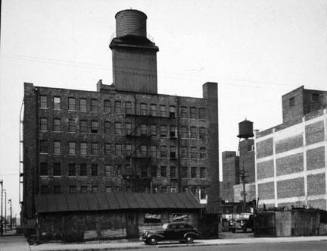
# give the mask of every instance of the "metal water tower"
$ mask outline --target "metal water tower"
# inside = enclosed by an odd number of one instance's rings
[[[253,131],[253,122],[246,119],[245,120],[239,123],[239,134],[236,136],[239,137],[241,140],[241,138],[246,139],[250,138],[254,136]]]

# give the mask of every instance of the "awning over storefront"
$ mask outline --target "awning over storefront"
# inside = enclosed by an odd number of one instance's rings
[[[59,194],[41,195],[36,198],[36,209],[37,213],[67,212],[72,211],[101,211],[110,210],[133,209],[199,209],[203,207],[199,202],[197,198],[190,193],[142,193],[120,192],[111,192],[109,193],[101,193]]]

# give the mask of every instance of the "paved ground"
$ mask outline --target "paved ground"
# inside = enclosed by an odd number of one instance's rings
[[[139,241],[129,241],[125,240],[119,241],[95,241],[91,242],[70,244],[56,243],[49,243],[38,245],[33,245],[29,246],[23,236],[12,236],[0,237],[0,251],[25,251],[29,250],[34,251],[42,251],[59,250],[63,251],[82,250],[92,251],[117,250],[131,249],[146,250],[154,250],[160,248],[160,250],[167,250],[171,251],[178,250],[189,250],[193,251],[200,250],[208,251],[215,250],[234,250],[238,251],[241,249],[242,251],[263,250],[267,250],[271,251],[276,250],[298,250],[296,251],[308,250],[312,251],[317,250],[327,250],[327,236],[297,237],[265,238],[255,238],[246,236],[246,234],[241,234],[239,235],[233,235],[234,239],[197,240],[192,244],[166,243],[162,243],[155,246],[149,246]]]

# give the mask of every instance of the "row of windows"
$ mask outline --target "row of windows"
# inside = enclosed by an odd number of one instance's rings
[[[78,110],[82,112],[98,112],[100,108],[100,103],[98,99],[91,99],[88,105],[88,100],[84,98],[77,99],[73,97],[68,97],[68,111],[76,111]],[[119,114],[123,113],[130,114],[134,114],[134,105],[131,101],[127,101],[123,103],[118,100],[114,101],[108,100],[104,100],[102,105],[103,107],[103,112],[108,113],[114,113]],[[162,116],[167,117],[167,106],[154,104],[140,103],[139,106],[139,114],[142,115]],[[180,116],[186,118],[188,117],[196,119],[205,119],[206,115],[205,108],[190,107],[184,106],[180,106]],[[52,102],[52,106],[54,110],[59,110],[63,109],[62,100],[61,96],[54,96]],[[40,95],[40,109],[48,109],[48,97],[44,95]],[[176,111],[176,107],[173,105],[169,105],[169,117],[175,117]]]
[[[141,145],[135,148],[132,144],[114,144],[106,143],[103,150],[105,155],[127,156],[148,157],[146,156],[155,158],[159,157],[164,158],[170,157],[172,159],[177,158],[177,147],[173,145],[168,146],[164,145],[158,147],[154,145],[149,146],[147,145]],[[89,144],[85,142],[78,143],[74,142],[69,142],[66,146],[66,151],[64,151],[61,141],[54,141],[52,151],[54,155],[58,155],[67,154],[71,156],[74,156],[78,154],[78,149],[80,155],[97,155],[102,154],[99,143],[95,142]],[[200,147],[200,148],[193,146],[189,148],[183,145],[180,149],[181,158],[204,159],[208,158],[207,157],[206,147]],[[40,153],[46,154],[49,153],[49,143],[45,140],[40,140]],[[77,148],[79,145],[79,149]]]
[[[83,185],[79,185],[81,186],[73,185],[69,185],[68,188],[69,193],[75,193],[79,192],[83,193],[92,192],[96,192],[100,191],[98,185],[92,185],[87,184]],[[40,192],[43,194],[47,194],[51,192],[56,193],[63,193],[62,188],[59,184],[55,184],[52,186],[46,184],[42,184],[40,188]],[[206,197],[206,188],[204,187],[190,186],[184,186],[182,191],[189,191],[196,195],[200,192],[201,199],[205,199]],[[153,192],[177,192],[177,188],[176,185],[169,186],[163,185],[154,185],[153,190]],[[105,191],[108,192],[121,191],[123,190],[121,187],[117,186],[105,186]],[[126,187],[126,189],[125,190],[130,191],[130,187]]]
[[[138,174],[142,177],[168,177],[168,172],[170,178],[177,178],[178,176],[177,170],[176,166],[160,166],[161,167],[154,166],[149,167],[142,167]],[[75,176],[103,176],[100,173],[99,166],[96,164],[92,164],[88,166],[84,163],[78,165],[74,163],[69,163],[68,166],[68,176],[74,177]],[[191,167],[181,166],[181,178],[206,178],[206,167]],[[105,176],[110,177],[118,177],[122,175],[122,165],[108,165],[104,165],[103,172]],[[52,176],[62,176],[67,175],[67,173],[65,174],[60,162],[55,162],[52,166]],[[40,162],[40,176],[51,176],[51,171],[50,167],[47,162]],[[131,172],[131,166],[128,164],[123,167],[126,172]]]
[[[126,121],[125,123],[117,122],[113,123],[109,121],[104,121],[103,128],[104,133],[110,134],[109,133],[113,132],[117,135],[123,135],[125,132],[125,135],[143,135],[158,136],[158,128],[160,137],[177,137],[177,127],[173,125],[170,126],[164,125],[157,126],[156,124],[149,125],[141,124],[134,130],[132,122]],[[80,120],[79,123],[74,119],[68,119],[68,132],[77,132],[78,128],[80,133],[100,133],[100,128],[99,121],[95,120],[90,121],[84,120]],[[181,138],[196,138],[198,137],[203,140],[206,138],[206,127],[200,127],[190,126],[192,127],[184,126],[180,126],[180,134]],[[53,131],[58,132],[63,131],[64,127],[60,118],[54,118],[53,120],[52,127]],[[44,132],[48,131],[49,127],[48,118],[40,118],[40,131]],[[76,125],[79,124],[79,129]]]

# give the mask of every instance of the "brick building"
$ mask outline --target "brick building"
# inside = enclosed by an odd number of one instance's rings
[[[233,186],[240,183],[239,162],[239,156],[237,156],[235,151],[224,151],[222,154],[222,170],[223,180],[221,184],[221,198],[226,201],[230,202],[234,202],[234,199]]]
[[[327,97],[327,92],[312,90],[305,90],[303,86],[282,96],[283,108],[283,124],[277,126],[257,133],[255,138],[256,152],[256,189],[260,205],[265,204],[269,206],[306,206],[324,209],[326,210],[327,206],[326,158],[327,154],[327,115],[326,111]]]
[[[122,191],[127,192],[180,192],[188,190],[205,201],[208,193],[208,204],[212,201],[212,206],[216,209],[219,190],[218,159],[218,126],[217,83],[207,83],[203,84],[203,98],[197,98],[157,94],[157,60],[156,55],[159,49],[146,35],[146,14],[136,10],[124,10],[116,14],[116,37],[110,42],[113,64],[113,84],[106,85],[98,81],[96,91],[89,91],[43,87],[25,83],[24,90],[24,131],[23,138],[24,146],[23,199],[22,216],[26,224],[29,218],[33,222],[35,211],[35,198],[41,194],[89,193]]]

